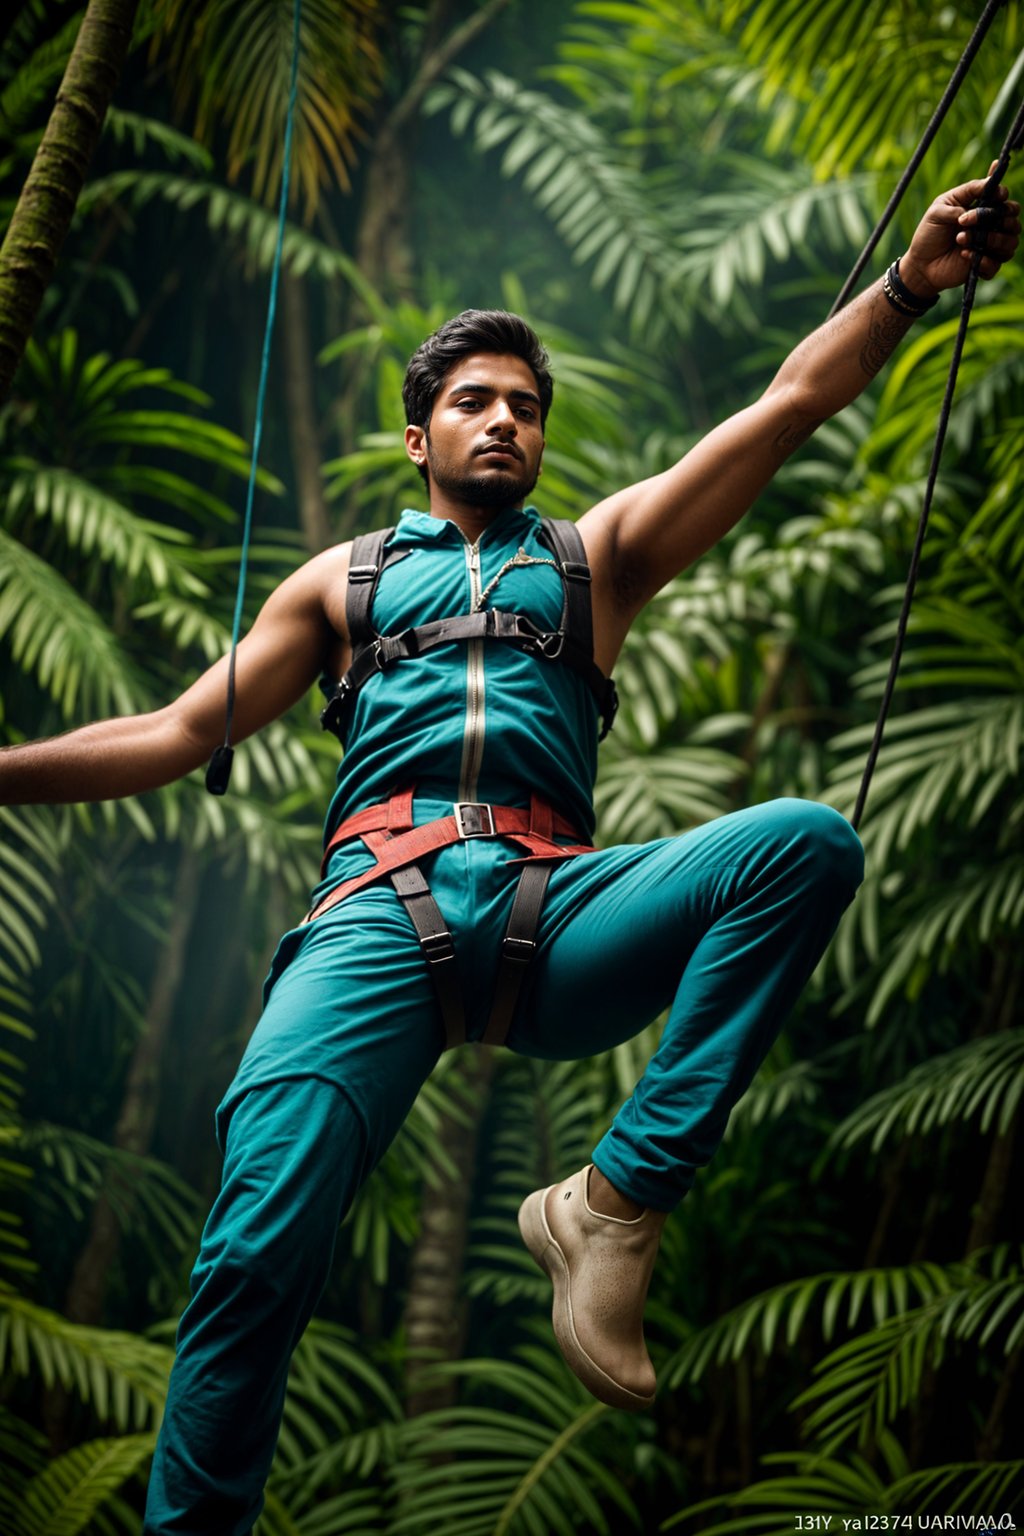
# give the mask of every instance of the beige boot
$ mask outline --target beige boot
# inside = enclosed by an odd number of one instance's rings
[[[550,1277],[554,1285],[553,1324],[556,1339],[567,1364],[595,1397],[611,1406],[637,1410],[651,1406],[657,1381],[643,1338],[643,1311],[666,1214],[648,1209],[631,1221],[596,1213],[588,1202],[590,1164],[566,1180],[529,1195],[521,1206],[518,1218],[521,1234],[533,1258]]]

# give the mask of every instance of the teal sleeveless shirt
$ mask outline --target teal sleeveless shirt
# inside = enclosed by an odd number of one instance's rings
[[[596,773],[598,722],[595,700],[581,677],[565,665],[536,658],[500,641],[478,640],[440,646],[371,678],[358,693],[344,723],[344,754],[326,820],[326,838],[347,817],[413,783],[421,798],[441,802],[480,801],[509,806],[528,806],[532,791],[542,796],[589,840],[594,828],[592,791]],[[381,572],[370,619],[377,633],[390,634],[434,620],[492,607],[524,614],[545,631],[559,628],[564,589],[550,551],[539,537],[541,520],[535,508],[502,510],[473,545],[454,523],[414,510],[404,510],[389,549],[409,551]]]

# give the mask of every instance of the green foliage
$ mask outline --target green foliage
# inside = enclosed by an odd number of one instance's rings
[[[1019,1255],[1003,1247],[949,1271],[950,1289],[915,1306],[905,1307],[827,1355],[817,1368],[818,1380],[797,1397],[793,1408],[813,1407],[803,1420],[803,1432],[820,1443],[828,1454],[855,1437],[860,1446],[879,1434],[920,1399],[926,1371],[938,1371],[949,1351],[966,1346],[979,1358],[987,1347],[1007,1357],[1024,1342],[1024,1282]]]
[[[138,1517],[114,1496],[127,1480],[139,1471],[152,1454],[156,1434],[149,1433],[83,1443],[53,1460],[46,1469],[31,1480],[23,1491],[21,1509],[10,1536],[76,1536],[86,1532],[94,1518],[103,1510],[105,1531],[132,1536],[139,1530]]]
[[[134,1335],[77,1325],[17,1295],[0,1291],[0,1370],[16,1377],[34,1375],[47,1387],[59,1385],[88,1405],[100,1421],[110,1421],[123,1433],[149,1425],[160,1415],[172,1354],[170,1350]]]
[[[976,1120],[981,1134],[1007,1134],[1014,1120],[1024,1088],[1024,1030],[1010,1030],[986,1039],[977,1040],[919,1064],[903,1080],[870,1097],[834,1129],[829,1147],[841,1153],[869,1139],[870,1152],[877,1153],[890,1141],[932,1133],[944,1126],[961,1121]]]
[[[291,72],[292,22],[290,13],[272,0],[252,4],[242,13],[222,0],[173,0],[159,9],[156,43],[166,46],[180,108],[196,97],[196,136],[212,141],[216,127],[227,124],[227,176],[233,181],[251,167],[255,198],[270,204],[278,194],[283,164],[283,132]],[[294,136],[294,178],[311,213],[324,186],[332,179],[347,189],[361,123],[378,91],[384,66],[375,34],[379,22],[372,0],[345,0],[344,4],[305,0],[302,13]]]
[[[541,1063],[502,1054],[487,1114],[468,1094],[458,1055],[445,1057],[342,1229],[347,1265],[329,1299],[346,1324],[316,1323],[298,1351],[260,1536],[645,1530],[791,1531],[794,1513],[995,1509],[1021,1496],[1024,1471],[998,1439],[1017,1407],[1024,1312],[1011,1158],[1024,1079],[1019,1012],[1024,885],[1020,851],[1024,536],[1023,281],[1016,266],[983,290],[965,360],[903,669],[863,828],[869,876],[790,1031],[733,1115],[726,1144],[667,1228],[647,1316],[662,1392],[643,1423],[593,1405],[553,1354],[546,1284],[517,1241],[514,1212],[524,1193],[579,1167],[659,1045],[662,1024],[590,1062]],[[434,88],[430,121],[408,125],[417,267],[394,302],[394,275],[361,271],[353,258],[374,184],[368,168],[347,204],[322,189],[348,175],[367,103],[414,77],[417,48],[451,41],[439,7],[382,21],[380,8],[313,6],[303,44],[299,183],[316,228],[287,227],[284,263],[308,288],[323,480],[340,537],[423,501],[401,444],[400,378],[410,352],[452,309],[494,297],[533,317],[551,347],[558,385],[538,503],[546,514],[576,516],[607,494],[667,469],[716,419],[744,405],[827,306],[976,19],[976,6],[587,0],[527,29],[513,12]],[[228,1077],[238,1042],[210,1030],[219,1015],[240,1035],[274,929],[303,909],[334,752],[297,712],[239,752],[230,798],[215,802],[193,781],[118,808],[0,813],[0,1267],[4,1531],[137,1532],[137,1489],[161,1401],[170,1351],[139,1333],[75,1328],[30,1287],[61,1294],[77,1229],[101,1194],[136,1237],[108,1298],[142,1328],[179,1292],[197,1204],[187,1185],[216,1175],[194,1148],[194,1113]],[[226,648],[246,443],[221,423],[251,420],[250,385],[229,338],[258,326],[270,262],[290,7],[259,3],[240,20],[230,6],[164,8],[163,36],[107,121],[97,174],[78,205],[68,255],[0,437],[0,639],[8,664],[2,728],[12,741],[105,712],[152,709]],[[602,841],[669,835],[781,793],[852,807],[883,681],[953,325],[948,305],[917,328],[883,381],[786,465],[745,525],[657,597],[629,636],[617,669],[623,710],[603,757],[598,806]],[[470,1357],[435,1372],[455,1406],[405,1423],[396,1385],[408,1371],[400,1309],[422,1201],[462,1175],[436,1153],[443,1119],[480,1125],[466,1298]],[[177,977],[163,1134],[188,1176],[111,1149],[121,1076],[147,1012],[154,954],[170,920],[167,875],[187,843],[218,892],[189,915],[195,977]],[[923,200],[988,164],[1020,85],[1020,4],[1009,0],[879,262],[891,260]],[[9,26],[0,55],[1,155],[9,174],[31,154],[80,16],[31,0]],[[272,401],[260,498],[293,527],[288,448]],[[51,1384],[71,1395],[78,1445],[48,1463],[38,1402]],[[297,534],[278,529],[253,550],[262,592],[302,556]],[[162,72],[169,63],[202,122],[203,146],[169,121]],[[26,1058],[29,1094],[66,1092],[84,1120],[65,1129],[58,1106],[21,1118]],[[173,322],[160,317],[164,256],[187,251]],[[987,1226],[983,1250],[957,1262],[967,1230]],[[563,24],[555,55],[539,59],[546,28]]]
[[[403,1426],[402,1457],[394,1472],[400,1510],[388,1528],[396,1536],[412,1536],[441,1528],[453,1536],[515,1536],[542,1531],[561,1536],[583,1529],[607,1536],[611,1529],[598,1498],[600,1494],[639,1530],[637,1509],[615,1476],[584,1443],[610,1412],[605,1406],[583,1397],[577,1384],[566,1392],[564,1375],[551,1358],[528,1348],[523,1363],[465,1360],[435,1370],[439,1379],[451,1376],[501,1390],[516,1406],[511,1412],[480,1403],[420,1416]]]
[[[236,245],[244,252],[252,272],[268,272],[272,266],[277,234],[278,216],[252,199],[219,184],[169,172],[128,169],[96,178],[84,189],[76,208],[80,217],[120,200],[137,210],[158,199],[184,214],[200,211],[210,232],[224,241]],[[297,276],[307,275],[350,283],[360,294],[367,281],[350,257],[290,222],[286,227],[282,249],[282,265]]]
[[[481,80],[458,68],[430,97],[433,110],[449,109],[455,133],[473,132],[477,149],[484,153],[505,145],[501,168],[504,177],[521,176],[524,189],[551,220],[579,265],[590,264],[590,281],[598,293],[608,290],[614,307],[627,313],[634,333],[664,346],[667,326],[689,335],[698,306],[709,307],[719,325],[756,330],[759,322],[748,295],[762,286],[768,267],[804,253],[812,221],[833,253],[865,238],[867,229],[859,183],[813,184],[804,170],[791,172],[749,155],[732,154],[724,164],[731,183],[744,186],[742,199],[730,191],[707,190],[683,201],[661,173],[647,174],[633,145],[609,140],[586,112],[569,108],[492,70]]]

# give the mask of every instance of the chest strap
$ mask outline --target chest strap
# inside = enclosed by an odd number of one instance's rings
[[[340,825],[324,850],[324,870],[333,849],[358,836],[377,861],[374,867],[334,888],[307,915],[303,923],[312,922],[355,892],[387,876],[405,906],[417,934],[444,1021],[447,1049],[466,1041],[465,1015],[455,956],[454,941],[418,861],[426,855],[458,841],[482,837],[502,837],[527,850],[500,952],[492,1009],[482,1042],[502,1045],[510,1028],[524,979],[536,952],[536,935],[553,862],[593,850],[590,844],[561,845],[553,837],[577,835],[569,823],[534,795],[530,810],[467,802],[454,805],[454,815],[413,828],[411,788],[381,804],[358,813]]]
[[[540,535],[552,552],[563,584],[563,608],[558,631],[543,631],[525,615],[493,609],[436,620],[389,636],[375,632],[371,616],[373,599],[382,570],[410,552],[406,549],[389,550],[393,529],[357,536],[352,545],[346,602],[346,620],[353,653],[352,664],[339,682],[323,677],[320,685],[328,700],[320,716],[322,727],[342,737],[347,709],[360,688],[377,673],[441,645],[483,639],[508,643],[539,659],[567,665],[582,678],[595,699],[602,723],[600,740],[610,731],[619,704],[614,682],[599,669],[593,659],[593,630],[590,588],[591,576],[578,530],[570,521],[543,519]]]

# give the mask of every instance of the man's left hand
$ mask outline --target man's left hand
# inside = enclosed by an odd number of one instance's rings
[[[900,260],[899,269],[902,280],[912,292],[926,299],[945,289],[960,286],[965,280],[976,250],[980,248],[985,252],[979,266],[979,276],[989,280],[998,273],[1002,264],[1013,256],[1017,248],[1021,231],[1020,204],[1010,200],[1007,187],[1001,184],[997,189],[998,204],[996,209],[973,207],[988,185],[985,178],[968,182],[943,194],[931,204],[917,228],[908,251]],[[994,161],[989,174],[996,169]]]

